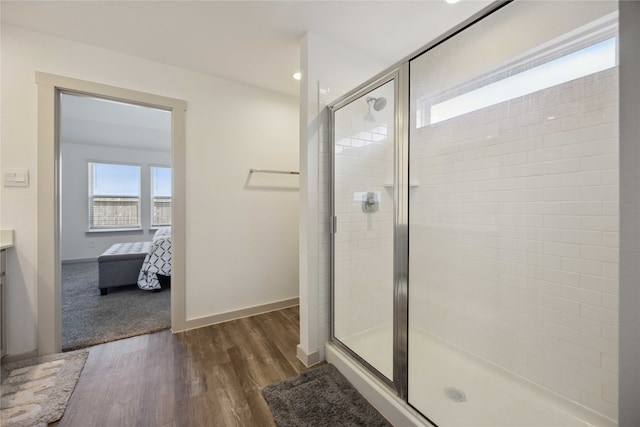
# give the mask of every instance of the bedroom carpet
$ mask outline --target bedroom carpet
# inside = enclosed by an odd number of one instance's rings
[[[170,328],[170,289],[164,289],[160,292],[141,291],[136,285],[110,288],[107,295],[101,296],[98,287],[98,262],[68,263],[62,264],[62,351],[68,351]]]
[[[357,426],[368,427],[391,427],[391,425],[346,379],[332,364],[326,364],[316,368],[310,369],[293,378],[267,386],[262,390],[264,398],[268,403],[278,427],[316,427],[320,426],[335,427]]]

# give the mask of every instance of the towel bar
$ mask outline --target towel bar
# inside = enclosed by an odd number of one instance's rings
[[[280,174],[299,175],[300,173],[301,172],[295,171],[287,171],[277,170],[257,169],[251,168],[249,173],[265,173]]]

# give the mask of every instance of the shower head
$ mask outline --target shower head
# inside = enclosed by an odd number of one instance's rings
[[[364,121],[375,122],[375,119],[371,113],[372,104],[375,111],[380,111],[385,107],[387,102],[385,98],[383,97],[376,98],[372,97],[366,97],[366,101],[368,105],[368,111],[364,118]]]
[[[386,106],[387,102],[385,98],[383,97],[376,98],[372,97],[367,97],[366,101],[369,105],[373,104],[373,107],[375,111],[380,111]]]

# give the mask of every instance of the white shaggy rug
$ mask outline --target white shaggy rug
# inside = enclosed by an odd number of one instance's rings
[[[58,420],[62,417],[67,403],[83,368],[88,355],[87,349],[79,351],[45,356],[6,364],[2,365],[2,371],[0,415],[0,424],[4,427],[19,427],[44,426]]]

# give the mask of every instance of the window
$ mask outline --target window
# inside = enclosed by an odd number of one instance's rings
[[[98,229],[141,228],[140,216],[141,167],[136,165],[97,163],[89,162],[89,229]]]
[[[614,67],[617,63],[617,44],[616,37],[612,37],[583,48],[542,64],[443,101],[431,103],[426,100],[419,101],[419,107],[416,114],[417,128],[436,123],[519,97]]]
[[[151,167],[151,189],[152,219],[151,223],[152,227],[159,226],[164,226],[171,225],[171,168],[165,167]]]

